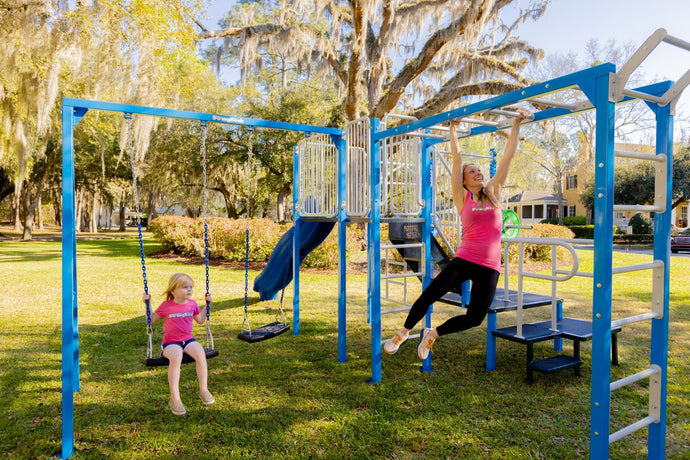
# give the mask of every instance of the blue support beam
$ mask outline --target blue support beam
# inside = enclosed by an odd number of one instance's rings
[[[432,265],[431,244],[431,232],[433,205],[433,194],[434,190],[431,179],[432,169],[431,145],[427,142],[423,142],[421,150],[422,157],[420,163],[422,171],[421,175],[422,199],[424,203],[422,210],[421,216],[424,220],[422,226],[422,241],[424,245],[424,267],[423,288],[425,289],[431,282]],[[426,359],[422,361],[421,372],[432,372],[432,353]],[[431,318],[433,311],[433,304],[429,308],[424,320],[426,329],[431,327]]]
[[[76,320],[74,313],[76,306],[76,255],[75,251],[76,239],[75,214],[75,186],[74,163],[73,128],[75,124],[73,107],[62,107],[62,141],[63,161],[62,168],[63,172],[62,185],[63,220],[62,233],[62,410],[62,458],[66,459],[72,456],[74,449],[74,400],[73,393],[79,388],[75,377],[74,357],[79,345],[75,340],[75,324]]]
[[[347,262],[347,212],[345,206],[346,200],[347,162],[346,141],[343,136],[333,136],[333,140],[338,150],[338,249],[339,253],[338,272],[338,361],[342,363],[346,362],[347,356],[347,309],[346,284]]]
[[[343,134],[341,129],[291,123],[272,121],[242,117],[194,112],[125,104],[69,98],[63,98],[63,106],[78,107],[86,109],[92,109],[172,118],[229,124],[251,127],[277,129],[309,133],[317,133],[337,135]]]
[[[596,127],[594,221],[594,248],[592,336],[592,365],[590,413],[590,457],[596,459],[609,458],[610,394],[612,275],[613,231],[614,179],[614,149],[615,105],[608,100],[610,77],[606,75],[596,79]]]
[[[293,299],[293,335],[298,335],[300,330],[300,295],[299,290],[300,286],[299,279],[299,273],[300,263],[299,259],[300,249],[300,214],[298,209],[299,195],[298,185],[293,186],[293,230],[293,288],[294,292]],[[293,184],[299,184],[299,155],[298,146],[293,146]]]
[[[379,119],[375,118],[371,120],[371,136],[370,173],[371,177],[370,186],[370,195],[371,203],[370,218],[367,229],[368,239],[368,320],[371,325],[371,343],[372,377],[370,383],[378,383],[382,378],[381,351],[381,294],[380,290],[381,258],[380,213],[381,201],[380,166],[381,154],[378,140],[374,141],[379,125]]]
[[[649,425],[648,432],[648,460],[663,460],[666,456],[665,442],[666,428],[667,394],[668,362],[669,307],[670,251],[671,209],[672,205],[673,149],[673,117],[670,113],[670,106],[660,107],[656,106],[652,107],[655,113],[657,125],[656,136],[656,148],[657,154],[666,154],[666,192],[665,213],[655,213],[654,226],[654,260],[664,261],[663,318],[652,319],[651,330],[651,341],[650,364],[659,366],[661,370],[660,381],[660,391],[659,422]],[[654,385],[649,384],[650,390]]]

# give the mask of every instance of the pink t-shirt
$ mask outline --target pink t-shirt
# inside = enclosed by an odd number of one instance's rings
[[[179,304],[171,300],[166,300],[157,308],[155,312],[164,319],[164,331],[162,343],[181,342],[189,340],[193,337],[193,326],[194,316],[199,314],[200,310],[196,302],[190,299],[186,304]]]
[[[463,233],[461,243],[455,255],[463,259],[495,270],[500,272],[501,262],[500,250],[502,227],[502,212],[500,208],[493,208],[489,202],[485,207],[479,208],[476,202],[472,200],[470,192],[466,196],[464,205],[460,214]]]

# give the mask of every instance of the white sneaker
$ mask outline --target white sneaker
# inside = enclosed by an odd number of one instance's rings
[[[418,356],[421,360],[425,360],[430,354],[436,339],[431,336],[430,333],[432,329],[430,328],[423,328],[421,331],[419,344],[417,350]]]
[[[391,355],[395,354],[398,350],[400,346],[408,340],[408,336],[402,337],[399,332],[394,335],[394,337],[386,342],[385,343],[383,348],[386,353]]]

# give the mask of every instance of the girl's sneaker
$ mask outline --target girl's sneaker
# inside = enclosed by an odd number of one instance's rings
[[[400,346],[408,340],[408,336],[403,337],[398,331],[394,337],[386,342],[385,343],[383,348],[386,353],[391,355],[395,354],[398,350]]]
[[[430,328],[423,328],[421,331],[419,344],[417,350],[418,356],[421,360],[425,360],[431,352],[433,346],[436,339],[431,336],[430,333],[432,329]]]
[[[174,400],[170,399],[169,404],[171,410],[174,415],[185,415],[186,413],[186,409],[185,409],[181,400]]]
[[[203,404],[208,405],[215,403],[215,400],[211,393],[207,390],[204,391],[199,393],[201,399],[203,403]]]

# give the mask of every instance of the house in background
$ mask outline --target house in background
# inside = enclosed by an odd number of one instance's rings
[[[525,191],[509,198],[506,207],[515,211],[522,222],[526,224],[539,222],[543,219],[550,218],[557,218],[558,197],[555,193],[540,191]],[[580,195],[584,189],[587,168],[591,165],[592,158],[585,152],[580,152],[581,160],[575,170],[565,174],[564,181],[562,185],[563,195],[563,217],[581,216],[586,217],[589,223],[591,219],[591,213],[581,202]],[[677,227],[683,228],[688,226],[688,202],[686,201],[672,210],[672,223]],[[629,222],[635,212],[620,212],[616,211],[614,215],[614,225],[622,231],[627,231]],[[642,144],[623,144],[617,143],[614,148],[618,150],[646,153],[653,153],[653,147]],[[647,213],[651,218],[653,213]]]
[[[511,209],[516,212],[520,219],[521,223],[527,224],[534,223],[539,223],[541,220],[549,218],[557,218],[558,202],[558,196],[554,193],[539,191],[524,191],[509,198],[507,202],[507,208]],[[566,210],[569,207],[565,206]]]

